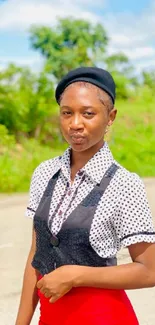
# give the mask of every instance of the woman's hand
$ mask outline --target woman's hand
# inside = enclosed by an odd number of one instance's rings
[[[80,267],[75,265],[66,265],[58,268],[50,273],[46,275],[40,280],[37,283],[37,287],[46,298],[50,298],[49,302],[53,303],[63,296],[72,289],[74,282],[74,281],[78,275],[78,274]]]

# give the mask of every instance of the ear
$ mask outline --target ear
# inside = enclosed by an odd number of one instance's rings
[[[117,109],[115,107],[110,111],[109,116],[109,120],[108,124],[110,127],[113,123],[116,117],[117,113]]]

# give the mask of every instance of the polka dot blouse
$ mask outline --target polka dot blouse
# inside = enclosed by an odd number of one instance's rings
[[[83,168],[79,170],[75,177],[73,184],[71,184],[70,175],[70,148],[67,149],[62,156],[51,159],[44,162],[39,165],[34,172],[31,180],[29,204],[26,211],[27,216],[33,218],[33,217],[50,178],[60,169],[61,170],[52,197],[49,216],[49,223],[52,233],[57,234],[61,228],[62,224],[83,199],[87,196],[96,184],[100,183],[103,176],[113,162],[120,167],[117,171],[100,200],[94,216],[90,231],[89,239],[91,245],[98,255],[104,258],[116,256],[121,247],[125,247],[138,242],[155,242],[155,233],[151,213],[149,208],[144,186],[141,180],[137,174],[129,172],[115,161],[106,142],[103,147],[91,158]],[[50,220],[54,215],[52,224]]]

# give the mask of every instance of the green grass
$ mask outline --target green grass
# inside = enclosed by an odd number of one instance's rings
[[[33,172],[36,167],[43,161],[59,155],[62,153],[62,149],[56,148],[52,148],[41,146],[34,141],[27,141],[24,146],[18,146],[12,150],[3,154],[0,158],[0,193],[24,192],[28,191],[30,184],[30,180]]]
[[[118,111],[117,119],[113,125],[109,140],[110,147],[116,160],[117,160],[125,167],[131,171],[137,172],[141,177],[155,176],[155,114],[154,103],[147,103],[147,105],[142,104],[139,100],[139,102],[128,102],[124,103],[122,102],[116,103]]]
[[[107,138],[108,141],[113,154],[116,160],[129,170],[137,173],[142,177],[155,176],[155,103],[151,102],[144,103],[141,99],[137,101],[123,102],[116,103],[118,111],[117,117]],[[23,192],[28,191],[32,174],[35,168],[43,161],[56,156],[62,153],[66,147],[58,144],[53,147],[42,146],[34,140],[26,140],[20,145],[13,142],[11,138],[12,144],[9,146],[9,136],[5,134],[4,138],[5,142],[2,141],[2,146],[3,150],[0,149],[0,193]],[[1,138],[4,137],[2,133]]]

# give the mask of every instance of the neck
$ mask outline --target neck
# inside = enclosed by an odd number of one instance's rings
[[[77,171],[83,167],[96,153],[103,145],[104,144],[104,140],[102,140],[96,145],[90,148],[85,151],[80,152],[74,151],[72,148],[71,155],[71,168],[73,168],[77,170]]]

